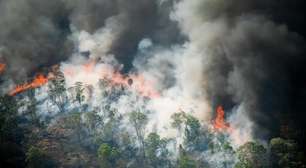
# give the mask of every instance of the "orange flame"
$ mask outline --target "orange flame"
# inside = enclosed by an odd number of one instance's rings
[[[98,73],[99,74],[99,78],[108,80],[112,85],[122,85],[129,88],[134,89],[142,96],[145,97],[154,98],[159,97],[159,93],[155,90],[153,86],[153,82],[146,80],[144,76],[140,75],[124,75],[119,72],[107,67],[108,66],[101,67],[97,66],[98,62],[94,60],[90,60],[83,64],[81,66],[81,72],[84,72],[88,74],[94,73]],[[76,76],[80,69],[72,67],[64,67],[66,68],[62,69],[63,73],[68,76],[74,78],[72,77]]]
[[[153,82],[150,81],[145,79],[145,77],[141,75],[134,75],[129,77],[131,78],[129,79],[133,80],[133,83],[135,83],[135,88],[138,92],[141,95],[145,97],[154,98],[156,98],[160,96],[160,94],[155,90],[153,86]]]
[[[135,89],[141,96],[151,98],[156,98],[160,96],[160,94],[154,89],[153,84],[153,83],[145,79],[145,77],[141,75],[135,75],[125,76],[118,72],[114,72],[111,76],[110,80],[112,84],[119,84]]]
[[[29,89],[40,87],[44,85],[48,82],[48,78],[43,75],[39,74],[41,75],[37,75],[32,82],[23,84],[21,85],[16,86],[13,90],[9,92],[10,97],[11,96],[14,96]]]
[[[0,63],[0,74],[5,70],[6,66],[6,64],[2,63]]]
[[[90,60],[90,61],[86,63],[83,65],[83,70],[84,68],[85,72],[89,73],[93,71],[95,67],[96,63],[96,61],[94,60]]]
[[[213,125],[215,129],[215,130],[220,131],[225,131],[223,130],[231,132],[232,131],[232,127],[231,129],[230,124],[225,121],[224,116],[225,118],[225,113],[223,108],[222,106],[218,106],[216,112],[217,115],[216,116],[215,120],[213,121]]]

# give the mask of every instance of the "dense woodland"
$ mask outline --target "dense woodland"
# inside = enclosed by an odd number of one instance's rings
[[[64,78],[60,76],[47,84],[48,97],[42,99],[35,96],[39,89],[32,89],[15,96],[2,95],[0,99],[0,167],[7,168],[19,167],[40,168],[65,167],[73,168],[90,167],[113,168],[121,168],[125,167],[136,168],[140,167],[153,168],[213,168],[217,167],[228,168],[232,167],[239,168],[277,168],[281,167],[292,168],[299,168],[306,167],[304,154],[295,138],[295,130],[285,129],[280,137],[273,138],[267,143],[260,141],[248,142],[235,149],[228,138],[226,133],[222,133],[211,131],[208,126],[202,125],[198,119],[183,111],[179,111],[172,115],[171,126],[181,134],[174,138],[164,138],[157,132],[149,132],[145,129],[149,119],[149,112],[139,108],[126,114],[119,114],[114,108],[110,108],[107,102],[101,102],[101,106],[91,107],[86,100],[86,94],[90,87],[77,82],[73,88],[66,88]],[[124,86],[116,85],[109,86],[105,80],[101,80],[100,85],[101,93],[109,101],[117,101],[117,97],[129,91]],[[47,101],[50,105],[47,112],[43,112],[37,107]],[[58,112],[53,112],[51,107],[56,107]],[[72,103],[74,108],[68,108]]]

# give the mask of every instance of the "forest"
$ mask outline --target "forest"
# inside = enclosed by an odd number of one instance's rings
[[[201,124],[199,120],[191,114],[180,110],[172,114],[170,122],[171,128],[176,130],[176,136],[172,138],[162,137],[158,131],[147,132],[146,128],[152,112],[141,109],[137,106],[127,113],[121,115],[116,108],[109,106],[110,102],[119,101],[118,97],[129,92],[128,87],[121,84],[111,85],[107,79],[101,79],[99,83],[99,94],[105,98],[94,107],[90,102],[87,94],[93,89],[78,81],[72,88],[66,88],[65,79],[59,71],[55,78],[42,88],[32,88],[14,96],[4,95],[0,97],[0,133],[1,137],[0,150],[1,156],[0,167],[16,167],[42,168],[63,167],[72,168],[87,167],[116,168],[130,167],[135,168],[139,167],[158,168],[225,168],[229,167],[240,168],[268,168],[273,167],[300,168],[305,167],[305,153],[299,149],[299,143],[295,140],[296,132],[288,127],[283,128],[281,136],[270,139],[268,143],[257,141],[250,141],[234,148],[228,137],[230,132],[226,131],[225,127],[215,128],[210,125]],[[44,111],[38,107],[46,103]],[[140,99],[141,95],[136,95],[135,100]],[[38,96],[39,92],[44,92],[43,96]],[[145,102],[151,98],[141,98]]]
[[[306,97],[306,1],[299,0],[46,0],[0,0],[0,168],[306,168],[306,111],[305,107]]]

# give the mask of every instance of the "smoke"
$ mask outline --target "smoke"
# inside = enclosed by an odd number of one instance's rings
[[[27,0],[20,2],[17,0],[0,0],[1,11],[0,24],[0,57],[7,65],[7,73],[9,77],[19,82],[32,75],[39,70],[42,71],[44,67],[47,67],[68,59],[73,52],[73,45],[70,37],[74,30],[85,31],[89,33],[94,33],[102,27],[106,26],[111,18],[115,18],[120,25],[116,25],[116,29],[121,29],[111,45],[108,52],[116,56],[120,63],[124,63],[125,72],[131,68],[131,64],[139,41],[144,37],[149,37],[158,42],[168,45],[174,42],[178,42],[180,38],[176,24],[170,20],[168,16],[171,6],[171,2],[160,3],[156,1],[147,0],[135,3],[131,0],[127,1],[123,0],[110,1],[106,0],[73,1],[69,0],[57,0],[50,2],[46,0]]]
[[[187,43],[195,48],[197,55],[201,55],[203,67],[202,73],[205,83],[204,91],[206,90],[208,100],[215,106],[219,104],[224,104],[228,109],[238,105],[238,109],[243,109],[243,113],[235,120],[237,120],[245,114],[249,120],[255,124],[252,129],[254,135],[259,138],[267,138],[270,133],[277,130],[281,114],[288,113],[290,109],[288,103],[290,100],[290,74],[288,72],[292,65],[299,61],[303,53],[302,38],[298,35],[289,31],[287,26],[273,21],[273,17],[269,17],[271,9],[277,2],[245,1],[228,1],[220,0],[214,1],[206,0],[204,1],[193,0],[189,1],[181,1],[176,5],[176,9],[173,14],[173,18],[178,21],[182,31],[189,39]],[[188,58],[193,59],[194,55]]]
[[[56,0],[52,1],[42,0],[0,0],[0,58],[8,65],[4,75],[18,82],[55,64],[59,64],[65,77],[67,88],[74,86],[76,82],[81,82],[98,90],[100,78],[108,78],[110,82],[122,84],[130,89],[115,97],[116,101],[110,102],[97,91],[93,93],[92,107],[97,106],[102,102],[117,108],[122,115],[132,110],[142,108],[150,112],[150,120],[147,129],[159,131],[164,136],[172,135],[172,131],[167,129],[171,115],[181,110],[200,118],[202,125],[209,124],[216,106],[223,105],[230,122],[236,130],[231,137],[234,143],[241,144],[253,138],[262,138],[266,139],[278,129],[280,118],[283,114],[288,114],[292,108],[291,98],[297,91],[290,90],[295,85],[292,81],[292,74],[299,71],[301,65],[304,45],[303,38],[296,33],[292,33],[290,25],[285,24],[287,19],[282,16],[291,8],[286,8],[286,2],[279,3],[275,1],[227,0],[165,0],[161,1],[143,0],[135,2],[134,0],[76,0]],[[42,104],[41,109],[51,109]],[[292,30],[299,30],[294,25]],[[294,16],[288,15],[289,20]]]
[[[64,7],[60,1],[53,1],[51,2],[47,1],[43,2],[35,0],[19,1],[2,0],[0,3],[1,12],[0,23],[0,43],[1,49],[0,54],[2,58],[7,65],[7,74],[16,80],[24,79],[38,69],[51,64],[55,64],[69,56],[69,44],[66,39],[68,31],[64,15],[65,13]],[[46,10],[48,9],[54,9],[52,10]]]

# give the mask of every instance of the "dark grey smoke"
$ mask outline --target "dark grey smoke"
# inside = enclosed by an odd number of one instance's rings
[[[208,84],[209,99],[216,105],[223,104],[228,108],[240,103],[245,103],[246,109],[253,120],[257,123],[258,127],[256,134],[266,136],[261,130],[277,130],[279,126],[280,116],[291,116],[302,123],[305,117],[303,105],[306,101],[306,92],[304,43],[301,36],[290,32],[296,32],[305,36],[304,14],[305,2],[300,0],[285,1],[247,0],[204,0],[199,12],[203,17],[203,21],[212,21],[223,18],[229,27],[228,35],[219,39],[211,46],[212,58],[209,71],[205,72],[209,79]],[[154,44],[169,46],[184,40],[176,23],[168,18],[173,6],[173,1],[168,0],[161,4],[154,0],[36,0],[0,0],[0,57],[6,62],[8,67],[6,74],[15,80],[22,80],[40,69],[60,62],[67,59],[71,54],[73,47],[68,39],[70,33],[70,23],[81,30],[85,30],[91,33],[104,26],[105,20],[111,16],[121,14],[121,21],[125,27],[113,45],[111,51],[125,66],[126,72],[130,69],[133,58],[137,50],[137,43],[144,38],[151,38]],[[279,27],[279,24],[287,25],[288,29],[284,26]]]
[[[303,122],[305,118],[301,111],[305,111],[301,105],[297,105],[296,101],[300,102],[305,101],[305,89],[295,82],[301,82],[305,85],[305,81],[293,76],[303,76],[305,70],[304,66],[306,62],[305,55],[305,43],[304,39],[301,35],[305,33],[295,24],[303,22],[302,17],[298,14],[302,12],[297,10],[305,3],[298,1],[289,2],[281,1],[247,1],[243,0],[233,1],[225,1],[221,0],[213,1],[205,0],[199,9],[199,13],[204,21],[211,22],[218,20],[223,20],[228,29],[226,34],[218,39],[210,46],[211,62],[205,73],[208,77],[208,87],[209,99],[216,105],[223,104],[229,109],[238,104],[243,106],[250,117],[254,122],[256,126],[254,134],[258,137],[267,138],[273,135],[278,134],[283,120],[299,122]],[[295,34],[293,31],[299,31]]]
[[[110,52],[116,56],[125,66],[125,70],[129,70],[135,53],[137,49],[137,45],[140,40],[145,37],[153,39],[155,43],[170,44],[178,42],[180,35],[175,23],[169,19],[169,14],[171,6],[171,1],[161,4],[157,1],[145,0],[135,2],[134,0],[90,0],[86,1],[80,0],[26,0],[22,1],[14,0],[0,0],[0,36],[1,56],[8,65],[7,75],[17,80],[31,75],[39,69],[43,67],[47,67],[51,65],[67,59],[71,54],[73,47],[68,39],[70,33],[70,24],[74,25],[77,29],[87,31],[91,33],[100,28],[103,27],[107,18],[120,14],[120,22],[124,24],[123,31],[113,45]]]
[[[61,60],[65,59],[69,54],[69,45],[67,42],[66,38],[69,31],[67,18],[64,17],[67,15],[63,4],[58,1],[50,1],[28,0],[24,1],[12,0],[2,0],[0,3],[0,45],[1,49],[0,53],[6,63],[8,68],[7,71],[9,76],[15,79],[21,79],[32,73],[40,67],[54,64]]]

